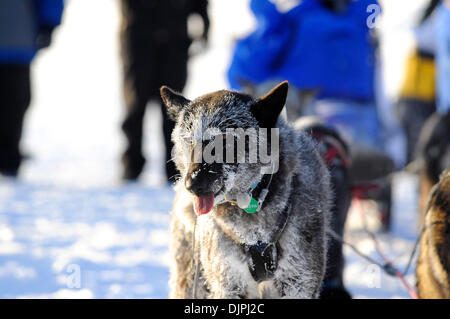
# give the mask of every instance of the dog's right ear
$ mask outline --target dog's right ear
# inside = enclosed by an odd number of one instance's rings
[[[175,91],[166,86],[162,86],[160,89],[160,93],[163,101],[167,107],[167,110],[169,115],[172,120],[176,120],[178,114],[184,106],[190,103],[190,100],[187,99],[180,94],[175,92]]]
[[[255,117],[258,121],[261,127],[266,128],[275,128],[279,115],[284,107],[286,100],[289,86],[287,81],[284,81],[276,86],[269,92],[255,101],[257,102],[252,105],[250,110]]]

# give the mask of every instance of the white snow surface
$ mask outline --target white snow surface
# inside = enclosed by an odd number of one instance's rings
[[[160,132],[160,114],[156,108],[150,108],[146,118],[145,150],[149,160],[143,177],[139,183],[122,184],[120,180],[120,154],[125,144],[119,126],[124,113],[118,35],[120,24],[119,0],[68,0],[62,24],[55,34],[52,47],[40,53],[33,64],[33,102],[27,117],[23,147],[32,158],[24,163],[20,180],[0,179],[0,298],[166,298],[168,291],[168,252],[170,212],[174,193],[164,182],[162,138]],[[248,0],[212,0],[209,8],[212,19],[211,40],[208,50],[191,58],[189,79],[184,93],[190,98],[211,91],[227,87],[226,72],[235,39],[244,35],[253,27],[254,19],[248,9]],[[423,1],[383,1],[385,11],[378,30],[382,36],[386,92],[392,100],[398,90],[404,57],[412,43],[410,27]],[[378,234],[383,251],[401,269],[405,266],[418,232],[416,224],[417,208],[417,180],[408,174],[397,174],[394,179],[394,211],[393,231],[389,234]],[[345,281],[355,298],[410,298],[398,279],[387,276],[345,247],[346,258]],[[345,238],[366,253],[380,261],[372,242],[362,230],[360,216],[354,208],[349,216]],[[414,286],[413,266],[406,280]],[[367,214],[375,227],[376,215],[368,210]]]

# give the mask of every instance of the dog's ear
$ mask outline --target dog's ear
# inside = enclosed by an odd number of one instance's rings
[[[251,111],[259,123],[261,128],[274,128],[276,125],[279,116],[285,104],[287,96],[288,90],[288,82],[284,81],[276,86],[269,92],[255,101],[257,102],[251,106]]]
[[[166,86],[162,86],[160,89],[160,93],[163,101],[167,107],[167,110],[169,115],[172,120],[176,120],[178,114],[184,106],[190,103],[190,100],[187,99],[180,94],[175,92],[175,91]]]

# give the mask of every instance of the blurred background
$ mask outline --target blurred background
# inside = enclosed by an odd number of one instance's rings
[[[129,143],[121,128],[127,109],[123,86],[124,76],[120,32],[124,25],[120,0],[65,0],[61,25],[53,31],[50,46],[39,51],[31,64],[31,103],[25,118],[21,146],[24,157],[18,177],[0,176],[0,298],[34,297],[39,298],[166,298],[168,291],[168,252],[170,211],[174,194],[166,179],[163,116],[156,100],[150,102],[145,115],[142,147],[146,162],[138,179],[124,173],[124,151]],[[406,137],[398,122],[395,105],[400,98],[405,79],[405,64],[418,43],[415,29],[429,2],[424,0],[379,1],[383,12],[370,32],[376,32],[379,45],[380,77],[377,104],[380,116],[397,127],[385,143],[386,151],[400,170],[407,164]],[[230,88],[229,71],[236,50],[236,41],[250,34],[258,25],[248,0],[210,0],[207,9],[210,25],[207,41],[194,41],[189,50],[187,79],[183,94],[190,99],[215,90]],[[389,230],[377,233],[380,245],[396,266],[404,267],[407,263],[419,231],[418,220],[419,177],[415,174],[402,171],[392,176],[392,209]],[[354,298],[410,298],[409,293],[398,279],[385,275],[380,269],[361,259],[349,247],[344,247],[345,258],[344,283]],[[362,221],[354,204],[347,218],[345,238],[367,254],[376,257],[377,253],[373,242],[362,229]],[[201,38],[202,22],[198,15],[189,19],[188,30]],[[369,225],[376,230],[380,227],[378,212],[368,211]],[[286,11],[300,1],[275,1],[280,11]],[[411,286],[416,285],[413,269],[405,277]]]

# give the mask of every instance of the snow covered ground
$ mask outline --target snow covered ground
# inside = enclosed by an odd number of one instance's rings
[[[168,291],[168,258],[167,254],[169,213],[174,192],[163,183],[162,169],[163,161],[158,110],[152,110],[148,113],[145,146],[150,161],[140,183],[122,184],[119,179],[120,173],[119,157],[124,143],[119,129],[124,107],[121,89],[118,38],[120,18],[118,0],[68,0],[62,28],[56,32],[52,48],[40,53],[35,62],[33,73],[33,104],[28,115],[23,147],[32,157],[24,165],[21,180],[0,179],[0,298],[34,297],[45,298],[166,298]],[[208,51],[191,58],[189,82],[184,93],[191,97],[227,86],[225,75],[233,40],[249,31],[254,21],[247,8],[248,0],[212,0],[210,10],[212,17],[211,41]],[[393,98],[401,78],[402,60],[412,41],[407,30],[417,9],[424,1],[384,1],[385,14],[379,28],[384,41],[386,92]],[[394,222],[392,234],[379,235],[383,249],[396,265],[404,267],[417,235],[416,218],[416,180],[411,176],[400,174],[394,178]],[[347,263],[345,280],[355,297],[368,298],[409,297],[399,281],[382,274],[378,268],[368,264],[346,248]],[[354,210],[349,217],[346,239],[356,244],[363,251],[378,259],[373,244],[362,230],[359,216]],[[414,277],[411,273],[406,279],[414,285]]]

